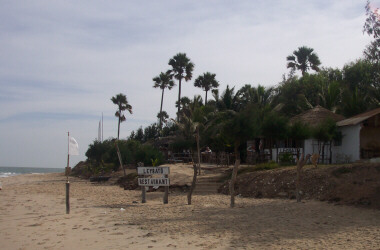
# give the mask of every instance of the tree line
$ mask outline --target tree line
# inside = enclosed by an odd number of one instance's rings
[[[289,124],[287,119],[319,105],[335,113],[348,117],[355,115],[380,106],[380,57],[379,53],[380,41],[380,25],[379,10],[371,9],[369,0],[366,5],[367,18],[363,27],[363,32],[374,39],[364,50],[363,57],[346,64],[341,68],[324,67],[314,49],[306,46],[299,47],[286,58],[286,65],[290,70],[277,85],[272,87],[245,85],[239,89],[227,85],[223,91],[218,90],[219,83],[215,73],[206,72],[196,78],[193,84],[206,92],[204,100],[198,95],[191,98],[182,95],[181,90],[182,83],[190,81],[195,65],[185,53],[178,53],[169,60],[168,64],[171,68],[152,79],[154,88],[159,88],[161,92],[160,110],[157,115],[158,122],[131,132],[127,141],[142,144],[149,142],[153,145],[154,140],[172,135],[175,139],[171,146],[176,150],[191,149],[198,154],[198,166],[193,166],[199,168],[199,155],[200,147],[210,145],[217,150],[234,152],[236,160],[230,184],[231,200],[231,207],[234,203],[233,193],[234,181],[240,162],[240,154],[244,152],[246,141],[262,136],[275,140],[283,139],[289,137],[301,140],[311,136],[325,142],[340,136],[336,132],[335,124],[327,120],[311,130],[307,125],[298,123]],[[165,90],[171,90],[175,85],[178,81],[178,99],[176,103],[177,110],[176,119],[169,119],[169,115],[163,110],[164,94]],[[126,120],[125,112],[132,114],[132,107],[128,102],[126,96],[121,93],[110,99],[118,107],[115,115],[118,119],[118,129],[117,140],[120,133],[120,123]],[[296,75],[297,70],[301,72],[301,76]]]

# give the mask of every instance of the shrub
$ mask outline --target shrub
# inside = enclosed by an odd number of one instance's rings
[[[288,152],[284,152],[286,153],[281,153],[279,156],[279,161],[281,166],[285,166],[294,165],[295,163],[294,159],[292,154]]]
[[[338,177],[342,175],[343,174],[352,173],[353,171],[353,169],[349,167],[340,167],[332,171],[332,175],[336,177]]]
[[[254,166],[245,167],[241,167],[238,171],[238,175],[244,174],[247,173],[259,171],[270,170],[282,167],[276,163],[277,162],[271,161],[270,162],[258,164]],[[230,170],[222,177],[221,177],[220,181],[224,181],[230,179],[232,175],[232,170]]]
[[[110,139],[103,142],[95,141],[91,144],[90,144],[86,154],[89,163],[88,165],[88,169],[92,174],[96,174],[108,172],[113,171],[111,170],[117,171],[120,166],[114,139]],[[119,140],[118,145],[122,158],[123,164],[137,164],[137,162],[143,162],[147,166],[153,165],[151,159],[154,159],[158,165],[163,163],[163,156],[161,152],[157,149],[152,146],[148,145],[141,145],[141,143],[135,140],[129,139],[131,140]]]

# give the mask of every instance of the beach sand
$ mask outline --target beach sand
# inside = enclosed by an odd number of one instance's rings
[[[0,249],[148,249],[304,249],[380,249],[380,211],[346,206],[341,206],[315,201],[306,201],[298,204],[293,200],[269,199],[236,198],[236,208],[229,208],[229,196],[217,194],[213,195],[193,195],[193,205],[187,205],[186,193],[174,192],[169,194],[169,204],[162,204],[163,192],[147,192],[147,203],[141,204],[141,191],[124,190],[120,187],[107,184],[93,184],[85,180],[70,177],[71,189],[71,213],[66,215],[65,204],[65,176],[61,174],[35,174],[15,176],[1,179],[4,188],[0,192]],[[188,167],[187,173],[192,173],[192,168]],[[181,172],[182,177],[187,176]]]

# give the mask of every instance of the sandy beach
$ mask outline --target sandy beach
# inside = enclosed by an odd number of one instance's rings
[[[315,201],[306,201],[298,204],[293,200],[271,199],[257,199],[237,197],[235,209],[229,208],[229,196],[218,194],[193,196],[193,205],[187,205],[186,194],[177,190],[169,194],[169,204],[162,204],[162,192],[147,193],[147,203],[141,204],[141,191],[128,191],[114,185],[104,184],[93,184],[88,181],[70,177],[71,187],[71,213],[67,215],[65,211],[65,176],[61,174],[35,174],[15,176],[1,179],[4,188],[0,192],[0,235],[1,249],[121,249],[125,248],[136,249],[244,249],[380,249],[380,211],[376,210],[337,205]],[[189,166],[188,173],[192,171]]]

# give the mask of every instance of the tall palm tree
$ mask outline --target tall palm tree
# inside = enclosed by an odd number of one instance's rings
[[[121,93],[111,98],[111,100],[114,104],[118,106],[118,110],[116,111],[115,116],[118,117],[118,131],[117,138],[119,141],[120,127],[120,123],[126,120],[126,118],[124,114],[125,109],[126,110],[131,114],[132,114],[132,106],[128,103],[126,95],[125,95]]]
[[[194,85],[196,87],[202,88],[206,93],[205,94],[205,106],[207,103],[207,94],[209,90],[215,89],[219,87],[219,83],[218,82],[215,78],[216,74],[213,74],[209,72],[207,72],[202,75],[201,75],[195,80]]]
[[[304,46],[302,46],[293,52],[293,54],[288,56],[287,59],[288,63],[287,64],[287,68],[291,68],[293,71],[297,70],[301,70],[303,76],[310,69],[314,70],[318,72],[320,70],[319,66],[321,63],[317,54],[313,53],[314,49]]]
[[[182,79],[185,79],[185,81],[191,80],[192,76],[192,72],[194,68],[194,65],[186,55],[186,53],[179,53],[174,56],[174,57],[170,59],[168,64],[173,67],[171,71],[170,69],[170,73],[173,73],[174,77],[179,81],[179,87],[178,102],[180,105],[181,95],[181,85]],[[179,121],[180,107],[178,104],[178,108],[177,121]]]
[[[154,83],[153,87],[156,88],[160,88],[162,91],[161,104],[160,109],[160,115],[162,112],[163,103],[164,93],[165,88],[172,89],[175,84],[173,80],[171,78],[170,72],[168,71],[165,73],[161,72],[160,75],[154,78],[153,79]],[[159,123],[160,129],[162,125],[162,117],[160,117]]]

